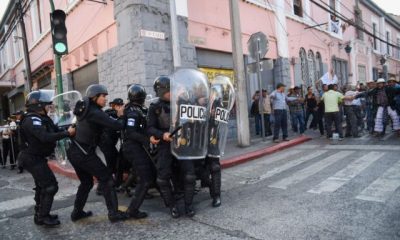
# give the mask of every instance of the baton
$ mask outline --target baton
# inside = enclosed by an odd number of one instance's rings
[[[179,126],[173,130],[170,134],[170,137],[173,137],[181,128],[182,130],[182,126]]]

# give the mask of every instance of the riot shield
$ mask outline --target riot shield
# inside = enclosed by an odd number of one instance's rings
[[[70,91],[57,95],[52,98],[53,103],[48,110],[48,114],[53,120],[56,125],[60,128],[67,128],[76,122],[76,118],[73,112],[77,102],[82,99],[81,94],[77,91]],[[65,165],[67,164],[67,157],[66,152],[70,145],[72,141],[68,138],[67,138],[57,141],[55,150],[55,154],[56,160],[60,162],[60,164]]]
[[[209,93],[208,80],[205,74],[197,70],[191,69],[179,69],[171,76],[171,132],[176,129],[180,129],[172,136],[173,140],[171,144],[171,150],[173,155],[179,160],[189,160],[205,158],[207,150],[208,115],[209,111],[208,107]]]
[[[229,127],[228,129],[228,124],[229,116],[230,112],[233,107],[235,100],[235,91],[229,77],[223,75],[215,76],[215,79],[211,81],[210,94],[210,115],[209,120],[208,147],[208,151],[207,156],[211,157],[215,157],[219,158],[223,156],[227,138]]]

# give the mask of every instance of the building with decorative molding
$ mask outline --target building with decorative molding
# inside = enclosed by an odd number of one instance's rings
[[[95,83],[105,84],[110,92],[110,98],[119,97],[126,98],[127,87],[133,83],[141,83],[152,93],[152,84],[155,77],[161,74],[169,74],[174,70],[173,37],[177,38],[183,67],[198,67],[211,79],[217,74],[233,75],[232,49],[228,0],[176,0],[177,25],[178,33],[173,35],[171,23],[171,8],[169,0],[106,0],[102,1],[78,0],[62,0],[56,1],[56,8],[64,10],[67,14],[68,43],[69,53],[61,58],[64,91],[75,90],[83,93],[88,85]],[[254,60],[248,54],[247,43],[252,33],[263,32],[268,38],[268,51],[263,59],[262,70],[262,87],[272,91],[279,81],[290,85],[314,86],[315,81],[332,67],[337,75],[341,85],[349,84],[353,85],[383,76],[398,76],[400,69],[400,24],[395,16],[386,13],[371,0],[239,0],[240,13],[248,96],[259,88],[254,68]],[[24,86],[26,77],[21,36],[21,26],[18,22],[17,1],[11,1],[0,23],[0,70],[1,118],[7,117],[11,113],[24,107]],[[45,88],[56,89],[55,75],[50,28],[50,6],[48,0],[22,0],[34,89]]]

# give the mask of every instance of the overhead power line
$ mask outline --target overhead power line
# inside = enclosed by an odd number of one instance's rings
[[[329,13],[333,15],[338,17],[339,19],[356,28],[362,31],[368,35],[376,39],[381,41],[381,42],[385,43],[390,46],[397,49],[400,49],[400,46],[398,46],[387,41],[377,36],[363,28],[359,26],[352,21],[348,19],[339,13],[333,11],[325,7],[319,3],[314,0],[309,0],[317,6]]]

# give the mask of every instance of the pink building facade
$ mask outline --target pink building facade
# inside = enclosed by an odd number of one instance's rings
[[[247,41],[253,33],[262,32],[266,35],[269,42],[262,74],[264,87],[271,91],[279,81],[291,86],[297,85],[312,86],[330,67],[334,69],[341,85],[356,84],[385,75],[397,77],[400,71],[400,50],[395,46],[400,46],[400,23],[384,12],[370,0],[329,0],[323,1],[303,0],[238,0],[240,4],[240,13],[244,54],[247,72],[248,92],[249,97],[258,87],[255,75],[251,70],[252,59],[248,56]],[[124,94],[128,85],[136,81],[151,89],[152,81],[157,74],[170,74],[173,70],[173,65],[169,15],[168,0],[135,1],[141,7],[135,8],[130,4],[133,0],[104,1],[104,4],[85,0],[55,0],[56,8],[64,10],[67,14],[68,42],[69,54],[62,57],[62,66],[64,91],[77,90],[83,93],[87,86],[93,83],[101,83],[109,86],[111,98]],[[228,0],[176,0],[179,21],[182,62],[190,62],[189,66],[198,67],[211,78],[219,73],[233,75],[230,23]],[[10,1],[7,11],[0,24],[0,74],[1,118],[23,108],[23,90],[25,82],[25,69],[20,27],[15,18],[17,13],[15,1]],[[34,88],[56,88],[50,28],[50,6],[48,0],[21,1],[26,12],[24,16]],[[140,35],[141,30],[155,31],[166,35],[165,39],[149,39]],[[376,37],[360,31],[343,20],[348,20]]]

